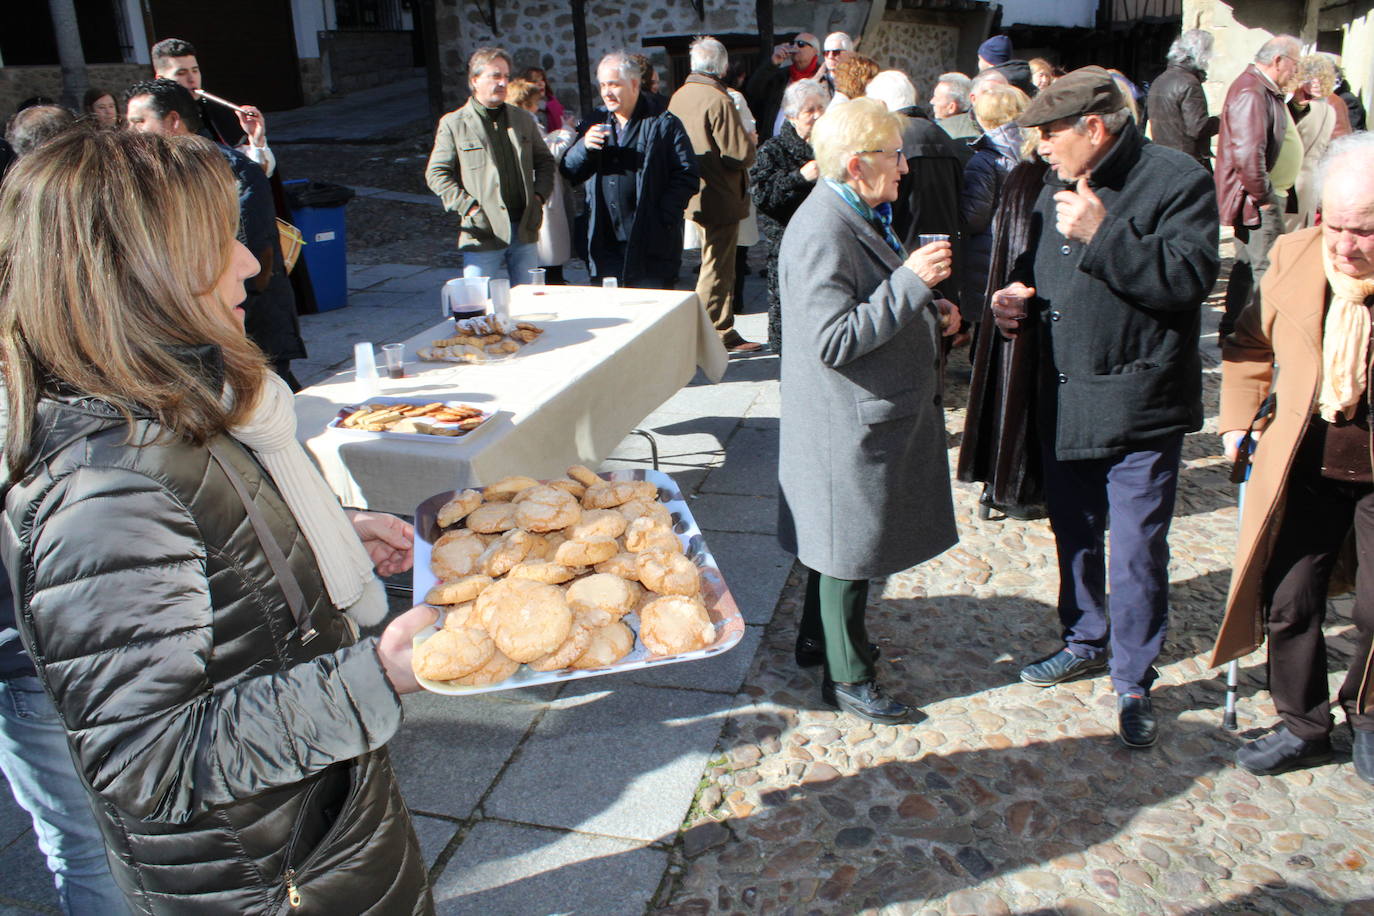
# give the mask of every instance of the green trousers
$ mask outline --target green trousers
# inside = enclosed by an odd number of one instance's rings
[[[875,673],[874,662],[870,655],[865,619],[869,581],[837,579],[808,569],[808,578],[799,628],[799,638],[816,640],[824,644],[826,672],[833,681],[840,683],[856,683],[872,679]]]

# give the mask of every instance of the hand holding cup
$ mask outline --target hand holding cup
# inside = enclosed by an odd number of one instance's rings
[[[929,287],[933,287],[950,276],[952,261],[952,247],[949,241],[936,241],[917,249],[908,256],[905,265],[911,270]]]
[[[590,127],[587,132],[585,138],[585,142],[588,149],[595,150],[603,149],[610,130],[609,124],[599,123]]]
[[[1029,299],[1035,295],[1035,289],[1018,281],[993,293],[990,306],[999,330],[1007,337],[1016,337],[1020,324],[1027,316],[1027,304]]]

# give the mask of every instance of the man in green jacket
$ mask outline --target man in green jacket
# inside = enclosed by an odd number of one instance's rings
[[[485,277],[510,279],[513,285],[527,282],[529,270],[538,267],[537,243],[544,203],[552,192],[556,163],[542,139],[537,124],[529,113],[505,102],[511,67],[511,57],[500,48],[484,47],[473,52],[468,67],[471,96],[465,105],[441,118],[426,171],[427,185],[442,201],[446,209],[461,215],[458,243],[466,265],[477,265]]]

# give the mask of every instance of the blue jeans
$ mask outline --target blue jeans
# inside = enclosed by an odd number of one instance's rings
[[[515,243],[501,249],[488,251],[462,251],[465,266],[474,265],[480,268],[484,277],[509,279],[513,287],[529,282],[529,270],[539,267],[537,243]]]
[[[16,801],[31,815],[38,842],[53,875],[62,911],[75,916],[116,916],[130,912],[125,899],[109,872],[104,841],[96,825],[87,790],[77,774],[63,724],[36,676],[0,680],[0,767],[8,779]]]
[[[1108,459],[1059,461],[1055,457],[1051,431],[1047,441],[1042,439],[1045,490],[1049,517],[1057,545],[1060,580],[1058,608],[1067,650],[1082,658],[1100,658],[1110,650],[1110,674],[1117,694],[1148,694],[1155,676],[1153,665],[1159,654],[1167,631],[1169,534],[1177,488],[1182,434],[1157,441],[1155,448],[1142,448]],[[1109,520],[1111,544],[1110,570],[1104,553]],[[1110,603],[1105,591],[1110,576]]]

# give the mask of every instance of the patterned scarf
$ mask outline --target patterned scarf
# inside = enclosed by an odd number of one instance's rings
[[[1318,401],[1318,414],[1328,422],[1334,422],[1338,416],[1353,417],[1356,405],[1367,388],[1367,366],[1371,319],[1364,301],[1374,293],[1374,280],[1357,279],[1337,271],[1331,263],[1327,250],[1323,244],[1322,253],[1324,271],[1332,292],[1331,302],[1324,321],[1322,349],[1322,378]]]
[[[848,184],[837,182],[827,178],[824,182],[841,197],[857,213],[884,238],[887,243],[899,257],[906,258],[906,253],[892,228],[892,209],[890,203],[884,202],[875,208],[868,205]]]

